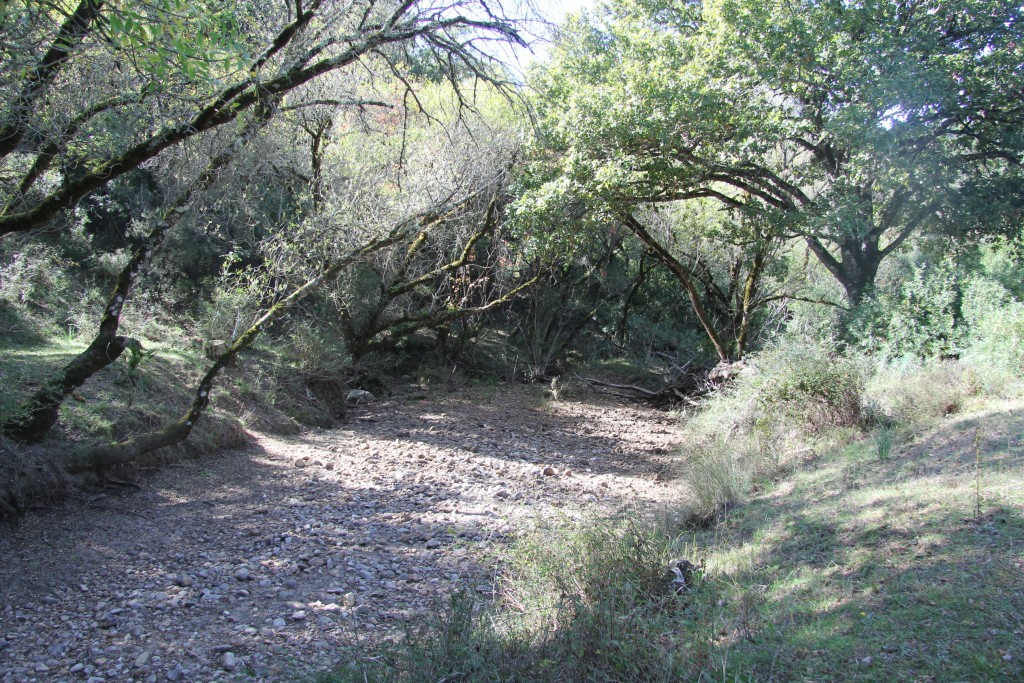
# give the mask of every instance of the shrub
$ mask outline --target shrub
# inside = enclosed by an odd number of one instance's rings
[[[760,469],[757,458],[758,452],[750,447],[750,441],[739,437],[730,442],[723,439],[706,442],[697,453],[691,448],[691,454],[686,460],[682,477],[692,497],[691,515],[699,519],[709,519],[724,507],[741,500],[748,491],[755,471]]]
[[[97,325],[103,304],[98,292],[90,281],[81,277],[76,263],[63,255],[55,247],[39,244],[28,244],[10,256],[0,269],[0,310],[7,309],[12,316],[18,316],[35,329],[23,331],[55,335],[76,335]]]
[[[776,416],[790,422],[795,426],[815,432],[831,427],[855,427],[861,424],[865,374],[862,361],[838,354],[826,345],[819,342],[800,340],[784,340],[768,348],[751,361],[757,370],[737,390],[747,390],[753,394],[760,412],[771,418]]]
[[[858,306],[848,324],[848,333],[864,351],[890,358],[912,355],[923,358],[939,357],[957,352],[962,331],[957,324],[960,289],[960,277],[954,263],[946,260],[935,264],[925,260],[908,266],[892,286],[881,289],[872,297]]]
[[[997,394],[1005,393],[1024,376],[1024,303],[1014,298],[1006,288],[993,280],[977,278],[966,288],[963,305],[963,315],[970,332],[962,358],[973,370],[980,385],[987,392]]]
[[[959,412],[968,398],[976,391],[973,375],[961,362],[935,359],[926,361],[910,357],[879,362],[866,388],[867,403],[872,413],[870,422],[885,427],[914,427],[926,425],[938,418]]]

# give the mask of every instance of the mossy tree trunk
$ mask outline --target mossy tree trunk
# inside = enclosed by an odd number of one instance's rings
[[[239,136],[212,159],[191,186],[177,197],[165,208],[142,244],[134,250],[130,259],[120,273],[106,304],[97,335],[87,348],[45,382],[22,406],[17,417],[3,426],[3,434],[22,443],[41,441],[58,420],[59,409],[64,400],[91,377],[113,363],[130,347],[142,348],[138,342],[119,334],[120,322],[124,307],[141,272],[195,197],[207,189],[216,181],[218,174],[271,119],[276,101],[266,99]]]

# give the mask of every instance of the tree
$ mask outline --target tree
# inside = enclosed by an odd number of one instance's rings
[[[346,3],[323,0],[258,3],[196,3],[169,0],[147,5],[83,0],[76,11],[50,31],[51,18],[28,3],[5,3],[2,18],[8,26],[30,25],[24,32],[51,46],[40,57],[22,56],[5,71],[3,121],[0,125],[0,158],[7,166],[0,192],[0,236],[41,227],[91,192],[190,139],[236,121],[268,98],[279,98],[328,73],[360,63],[380,61],[399,74],[402,67],[389,47],[422,43],[481,78],[500,82],[493,58],[477,46],[481,37],[520,42],[514,23],[477,0],[452,4],[427,0],[405,0],[396,4],[368,0]],[[65,163],[50,185],[41,189],[39,180],[58,158]]]
[[[996,225],[1024,206],[1024,106],[1024,37],[1019,3],[1008,0],[904,0],[885,2],[710,0],[701,3],[663,0],[616,0],[602,14],[570,20],[549,64],[536,78],[548,144],[558,153],[559,177],[551,191],[572,192],[613,212],[628,214],[633,207],[704,198],[762,214],[784,226],[787,235],[799,237],[843,287],[849,302],[856,306],[871,289],[881,261],[922,228],[954,231]]]
[[[419,42],[431,47],[431,53],[465,65],[475,77],[502,88],[503,82],[492,58],[475,45],[482,36],[518,42],[513,22],[470,0],[457,5],[411,0],[393,6],[370,0],[349,5],[322,1],[218,7],[173,0],[142,6],[85,0],[57,27],[44,54],[21,56],[22,70],[6,70],[4,84],[12,99],[0,119],[0,161],[7,169],[0,184],[0,236],[44,226],[83,197],[166,152],[237,123],[238,127],[198,174],[186,181],[153,219],[148,233],[116,280],[92,344],[45,383],[26,404],[20,416],[3,427],[6,434],[20,440],[39,440],[56,422],[60,403],[88,378],[117,359],[133,342],[118,333],[123,310],[133,285],[150,258],[191,204],[215,182],[220,171],[278,112],[286,95],[299,98],[286,108],[351,106],[360,103],[345,99],[310,99],[310,83],[357,63],[401,76],[404,66],[395,50]],[[2,20],[29,35],[46,35],[50,17],[26,4],[4,5]],[[83,94],[75,78],[93,77],[104,68],[120,74],[122,61],[131,65],[129,77],[111,76]],[[324,198],[315,167],[311,184],[315,210]],[[456,96],[463,105],[462,82],[454,82]],[[401,79],[407,91],[415,98],[412,82]]]

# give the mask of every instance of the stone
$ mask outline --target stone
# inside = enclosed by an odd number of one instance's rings
[[[286,621],[281,617],[273,619],[272,626],[276,628],[281,628],[286,625]]]
[[[236,657],[231,651],[224,653],[224,654],[221,660],[221,665],[224,670],[229,671],[233,671],[237,666],[237,661]]]
[[[295,621],[300,621],[305,620],[307,615],[304,610],[298,610],[291,615],[291,619]]]
[[[550,466],[546,466],[543,470],[543,475],[548,476],[553,476],[557,474],[557,472],[554,468]]]
[[[234,577],[239,581],[248,581],[251,577],[251,573],[249,569],[245,567],[241,567],[234,572]]]

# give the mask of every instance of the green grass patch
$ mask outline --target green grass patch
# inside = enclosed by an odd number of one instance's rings
[[[1003,681],[1024,679],[1021,645],[1024,622],[1024,573],[1020,550],[1024,541],[1024,446],[1024,419],[1015,411],[999,410],[945,422],[908,444],[894,446],[887,458],[880,458],[876,439],[867,439],[817,461],[813,470],[799,470],[693,540],[706,550],[709,591],[694,604],[692,618],[712,626],[703,659],[689,671],[690,679],[720,680],[722,666],[750,680],[829,680],[862,681],[935,680]],[[976,479],[974,439],[977,430],[981,446]],[[980,490],[982,515],[975,514]]]
[[[982,413],[957,417],[892,443],[887,457],[879,457],[877,440],[872,435],[816,458],[720,516],[715,524],[673,536],[630,521],[591,520],[566,530],[544,529],[517,544],[509,555],[492,605],[464,596],[401,642],[370,650],[353,647],[341,655],[350,663],[320,679],[325,683],[356,681],[991,681],[1024,680],[1024,560],[1020,550],[1024,545],[1024,404],[1005,403]],[[664,574],[671,557],[703,558],[706,570],[696,589],[676,596]]]

